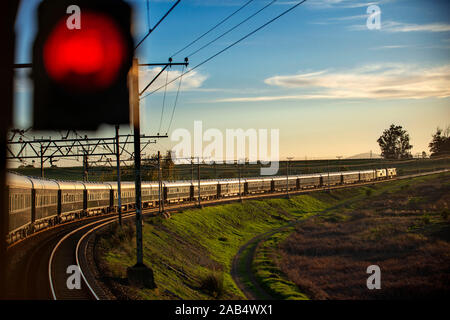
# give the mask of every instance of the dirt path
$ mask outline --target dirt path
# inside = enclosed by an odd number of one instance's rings
[[[286,229],[304,220],[295,220],[284,226],[269,231],[253,238],[241,247],[233,259],[231,273],[233,279],[239,288],[249,300],[276,300],[274,296],[261,286],[252,271],[252,264],[258,245],[269,238],[273,235]],[[239,267],[242,266],[243,270]]]

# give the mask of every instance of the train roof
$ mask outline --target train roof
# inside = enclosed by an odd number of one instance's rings
[[[239,183],[239,179],[234,178],[232,179],[223,179],[217,180],[217,183],[220,184],[237,184]],[[244,179],[241,179],[241,183],[245,182],[244,181]]]
[[[316,173],[311,173],[313,174],[303,174],[297,176],[300,178],[316,178],[320,177],[320,174]]]
[[[359,174],[359,171],[344,171],[340,173],[343,175],[358,174]]]
[[[218,181],[216,180],[200,180],[200,184],[203,185],[217,185],[218,183]],[[197,184],[198,186],[198,182],[197,180]],[[195,183],[194,184],[195,186]]]
[[[84,184],[80,182],[74,181],[71,182],[67,181],[56,181],[59,186],[60,189],[63,190],[84,190],[86,189]]]
[[[135,184],[134,182],[126,181],[121,181],[121,191],[125,189],[133,189],[135,188]],[[118,185],[117,181],[112,181],[114,182],[105,182],[105,184],[107,184],[109,188],[113,190],[117,190],[118,189]]]
[[[253,178],[244,178],[244,181],[249,182],[267,181],[271,181],[271,178],[257,177]]]
[[[278,180],[276,181],[282,180],[286,180],[286,176],[275,176],[271,178],[274,180]],[[288,178],[289,180],[296,179],[297,179],[297,176],[295,175],[289,175]]]
[[[192,185],[190,181],[173,181],[169,182],[167,181],[163,181],[163,185],[166,186],[174,187],[183,186],[190,186]],[[196,185],[196,183],[193,184]]]
[[[158,182],[152,181],[143,181],[141,184],[142,188],[147,188],[152,187],[150,188],[154,187],[158,188]],[[117,186],[117,183],[116,184]]]
[[[14,173],[10,173],[8,172],[6,176],[6,183],[9,187],[24,188],[32,188],[32,183],[30,179],[28,177],[20,175]]]
[[[372,173],[375,171],[372,169],[368,170],[361,170],[360,173]]]
[[[111,189],[111,185],[110,185],[107,183],[101,183],[87,182],[83,182],[84,187],[85,185],[86,190],[92,190]]]
[[[50,190],[59,190],[59,186],[57,182],[53,180],[45,180],[31,177],[29,178],[33,184],[33,188],[35,189]]]
[[[342,174],[342,172],[328,172],[330,173],[326,172],[328,173],[321,173],[320,175],[323,177],[334,176],[338,176]]]

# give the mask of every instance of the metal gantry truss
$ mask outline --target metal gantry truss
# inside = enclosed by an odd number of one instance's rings
[[[60,159],[76,158],[80,157],[87,158],[97,158],[96,162],[112,163],[110,156],[121,156],[121,162],[125,163],[134,160],[134,152],[127,149],[127,145],[133,145],[133,135],[130,134],[111,137],[91,137],[79,135],[76,131],[71,130],[64,133],[60,132],[60,138],[43,138],[30,137],[28,134],[29,130],[12,129],[9,136],[6,151],[6,160],[18,160],[24,163],[27,160],[41,159],[41,167],[47,160],[51,163]],[[156,138],[167,138],[167,136],[155,136],[141,135],[141,153],[151,144],[156,143]],[[57,134],[52,134],[53,137],[57,136]],[[118,145],[115,140],[118,140]]]

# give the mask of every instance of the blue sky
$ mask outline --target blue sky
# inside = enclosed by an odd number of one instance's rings
[[[327,0],[309,0],[277,21],[193,72],[184,79],[171,131],[177,128],[193,129],[194,120],[202,120],[204,128],[280,129],[280,157],[312,158],[346,156],[369,151],[380,153],[376,141],[382,131],[392,123],[400,124],[409,131],[414,153],[428,150],[428,144],[437,126],[446,127],[450,124],[450,1],[396,0],[373,1]],[[162,62],[243,4],[246,0],[184,0],[143,44],[137,53],[140,62]],[[204,50],[190,57],[191,68],[197,64],[285,10],[297,1],[276,1],[260,14]],[[18,46],[16,62],[30,62],[32,41],[34,37],[37,0],[23,0],[16,26],[18,34]],[[25,70],[17,73],[15,126],[26,127],[31,123],[31,86],[24,78]],[[145,134],[155,134],[159,130],[163,97],[163,89],[141,101],[142,127]],[[265,0],[255,0],[238,14],[193,46],[174,57],[174,61],[182,61],[184,57],[270,2]],[[146,0],[129,1],[135,10],[134,29],[136,42],[145,34],[147,27]],[[162,135],[167,129],[175,98],[178,81],[168,87],[161,128]],[[370,30],[366,28],[367,8],[372,3],[381,8],[381,30]],[[150,2],[150,19],[153,26],[175,1],[154,0]],[[158,69],[142,69],[140,80],[142,87]],[[173,145],[169,140],[161,140],[154,148],[164,149]],[[179,75],[182,68],[173,68],[168,74],[169,80]],[[165,73],[152,88],[165,84]],[[98,134],[105,135],[113,131],[103,126]]]

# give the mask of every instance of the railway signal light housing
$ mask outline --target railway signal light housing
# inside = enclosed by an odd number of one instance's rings
[[[34,85],[34,129],[41,130],[72,129],[95,130],[101,124],[129,124],[129,95],[127,83],[127,76],[131,66],[134,51],[131,33],[131,7],[122,0],[43,0],[38,9],[38,30],[33,49],[33,66],[32,77]]]

